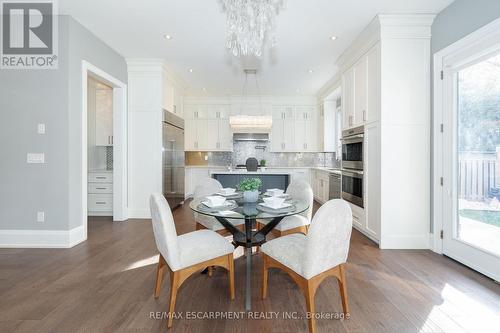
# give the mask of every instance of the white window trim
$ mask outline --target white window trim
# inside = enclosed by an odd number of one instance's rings
[[[491,54],[495,49],[499,49],[500,43],[500,18],[484,26],[434,54],[433,58],[434,62],[433,79],[434,83],[433,96],[433,163],[432,167],[433,171],[433,215],[432,213],[433,232],[430,245],[434,252],[442,254],[443,244],[439,234],[443,228],[443,221],[444,217],[443,204],[444,187],[441,184],[441,177],[443,177],[443,134],[441,131],[441,125],[444,124],[443,93],[443,82],[441,78],[441,74],[444,70],[443,65],[445,59],[453,56],[468,50],[473,50],[482,49],[481,52],[474,51],[473,56],[476,60],[480,57],[485,57]],[[498,45],[490,41],[495,39],[499,39]],[[491,46],[485,47],[486,42]],[[444,178],[445,184],[449,179]],[[463,63],[470,63],[470,59]],[[444,131],[448,130],[445,124]]]

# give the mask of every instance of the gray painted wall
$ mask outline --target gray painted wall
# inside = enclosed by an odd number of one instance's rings
[[[82,94],[82,76],[81,72],[82,60],[85,60],[95,66],[103,70],[110,75],[127,84],[127,66],[124,58],[104,43],[74,19],[70,18],[69,23],[69,30],[70,34],[69,45],[69,147],[69,229],[80,226],[82,213],[80,205],[82,198],[81,178],[82,168],[81,150],[82,144],[80,135],[82,126],[81,116]]]
[[[448,46],[492,21],[500,17],[500,0],[457,0],[439,13],[434,21],[432,28],[431,51],[432,55],[431,60],[431,96],[433,101],[433,54]],[[432,173],[433,157],[432,159],[433,139],[432,137],[431,154],[431,173]],[[431,181],[431,206],[433,203],[433,190],[432,188],[433,182]],[[432,115],[431,119],[433,128],[434,119]],[[431,233],[433,230],[433,226],[431,222]],[[433,173],[430,180],[434,178]],[[433,110],[433,104],[430,109]]]
[[[0,168],[0,229],[31,230],[67,230],[80,224],[81,211],[79,207],[80,194],[81,156],[82,143],[79,133],[81,128],[81,60],[86,60],[124,82],[127,80],[127,70],[124,58],[110,48],[72,18],[68,16],[59,16],[59,70],[0,70]],[[26,156],[27,152],[44,152],[46,156],[46,164],[26,164]],[[45,223],[36,223],[36,211],[45,211],[46,219]],[[46,135],[36,134],[37,123],[46,123]]]

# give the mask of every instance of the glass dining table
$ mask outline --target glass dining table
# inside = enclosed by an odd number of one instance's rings
[[[190,202],[190,208],[195,212],[216,218],[233,236],[233,244],[235,247],[242,246],[246,248],[246,276],[245,307],[246,311],[251,311],[251,280],[252,258],[252,247],[263,245],[266,241],[266,236],[285,217],[301,213],[305,211],[309,208],[309,203],[304,200],[300,200],[289,196],[285,202],[287,207],[279,209],[273,209],[265,206],[261,195],[258,202],[252,203],[244,202],[242,195],[235,194],[235,197],[227,200],[227,204],[223,207],[215,207],[211,208],[204,204],[205,198],[196,199]],[[254,230],[257,219],[268,221],[262,229],[258,230]],[[232,222],[245,219],[244,232],[237,228]]]

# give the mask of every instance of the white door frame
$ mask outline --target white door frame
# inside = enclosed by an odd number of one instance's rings
[[[87,77],[89,75],[110,86],[113,90],[113,187],[113,221],[123,221],[128,219],[128,207],[127,202],[128,194],[127,169],[127,85],[99,68],[84,60],[82,62],[82,134],[81,132],[82,141],[82,223],[84,227],[84,239],[87,240],[87,190],[88,186],[87,143]]]
[[[431,241],[431,247],[433,251],[442,254],[443,252],[443,241],[440,236],[441,232],[444,228],[444,221],[446,217],[446,211],[451,208],[446,206],[446,197],[452,195],[451,179],[447,178],[445,170],[446,164],[444,156],[447,143],[443,134],[450,130],[447,126],[453,122],[447,118],[445,105],[446,101],[444,95],[447,91],[444,87],[447,75],[450,75],[451,69],[444,66],[444,64],[451,59],[458,57],[463,60],[457,66],[464,66],[473,59],[479,59],[490,56],[495,50],[500,50],[500,19],[497,19],[445,48],[434,54],[434,70],[433,74],[434,80],[433,121],[433,135],[434,139],[433,148],[433,202],[433,233]],[[486,271],[472,262],[467,262],[458,258],[454,258],[490,277],[492,273]],[[494,278],[498,280],[499,276]]]

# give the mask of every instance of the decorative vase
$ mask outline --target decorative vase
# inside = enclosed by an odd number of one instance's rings
[[[243,194],[244,202],[248,202],[250,203],[257,202],[259,194],[257,190],[253,191],[244,191]]]

